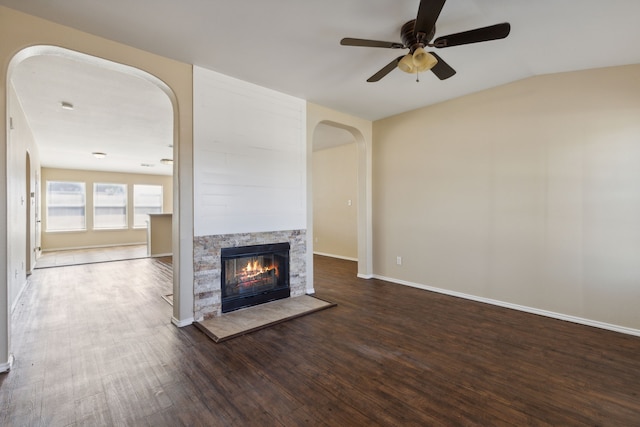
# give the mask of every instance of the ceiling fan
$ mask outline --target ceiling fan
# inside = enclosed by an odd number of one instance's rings
[[[340,45],[400,49],[409,49],[409,53],[397,57],[369,78],[366,82],[377,82],[391,72],[396,67],[408,73],[417,73],[430,70],[441,80],[449,79],[457,72],[434,52],[426,52],[425,47],[434,48],[443,48],[493,40],[502,39],[508,36],[510,31],[510,23],[503,23],[439,37],[432,41],[436,30],[435,24],[446,1],[447,0],[421,0],[416,19],[406,22],[400,30],[402,43],[353,38],[342,38]]]

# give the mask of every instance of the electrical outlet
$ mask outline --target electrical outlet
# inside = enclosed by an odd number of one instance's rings
[[[401,256],[397,256],[396,261],[397,265],[402,265],[402,258]]]

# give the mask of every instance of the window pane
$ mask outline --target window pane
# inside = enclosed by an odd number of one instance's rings
[[[94,183],[94,229],[118,229],[127,227],[127,188],[126,184],[99,183]]]
[[[79,182],[47,181],[46,185],[47,219],[47,231],[70,231],[85,230],[86,226],[85,213],[85,183]]]
[[[147,227],[148,213],[163,213],[163,187],[160,185],[134,185],[134,227]]]

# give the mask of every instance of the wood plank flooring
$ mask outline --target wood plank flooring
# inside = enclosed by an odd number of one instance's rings
[[[170,324],[171,308],[160,296],[171,289],[170,269],[156,260],[146,259],[36,270],[13,315],[13,349],[16,359],[13,371],[0,376],[0,425],[15,426],[117,425],[154,426],[316,426],[565,425],[640,426],[640,338],[482,304],[379,281],[356,279],[356,263],[316,256],[315,265],[317,297],[336,302],[338,306],[216,345],[193,326],[178,329]]]

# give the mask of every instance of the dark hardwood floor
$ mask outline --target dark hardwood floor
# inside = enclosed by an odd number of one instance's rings
[[[640,338],[482,304],[379,281],[356,279],[356,263],[316,256],[316,296],[338,303],[338,306],[216,345],[193,326],[178,329],[170,324],[171,308],[160,296],[171,291],[170,269],[154,258],[36,270],[13,315],[12,343],[16,361],[11,373],[0,375],[0,426],[122,425],[163,426],[307,426],[572,425],[640,426]]]

